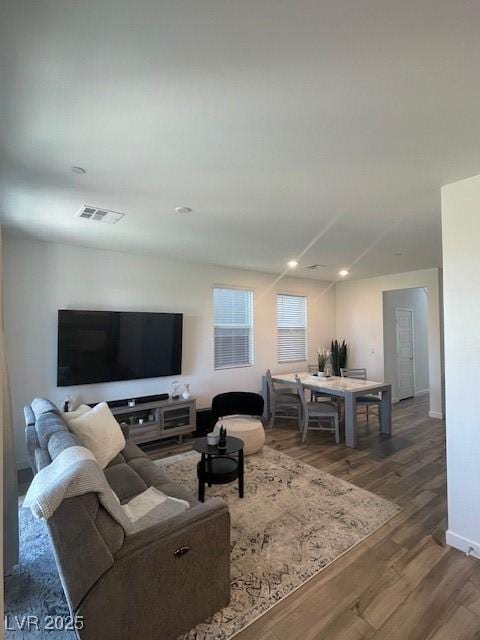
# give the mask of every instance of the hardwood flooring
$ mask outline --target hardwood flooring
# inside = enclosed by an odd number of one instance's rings
[[[428,403],[426,398],[404,401],[393,408],[393,438],[385,439],[378,434],[376,418],[371,416],[369,426],[361,419],[359,448],[355,450],[336,445],[329,433],[310,432],[306,443],[302,445],[292,420],[267,431],[267,445],[393,501],[404,508],[396,517],[360,544],[340,558],[236,636],[236,640],[461,640],[480,639],[480,562],[446,546],[444,540],[446,526],[445,431],[443,422],[428,417]],[[190,443],[169,447],[150,453],[155,458],[190,449]]]

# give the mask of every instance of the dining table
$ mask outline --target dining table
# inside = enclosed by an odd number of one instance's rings
[[[272,374],[272,379],[274,383],[293,385],[298,377],[303,387],[309,390],[320,392],[329,396],[344,399],[345,445],[355,449],[358,445],[357,414],[357,398],[367,395],[374,395],[381,394],[381,399],[379,403],[379,412],[380,432],[386,436],[391,436],[392,430],[392,403],[391,384],[387,383],[353,378],[333,376],[327,377],[306,372],[281,374]]]

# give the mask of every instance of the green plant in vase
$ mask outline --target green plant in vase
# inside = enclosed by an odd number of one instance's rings
[[[331,342],[331,357],[335,375],[340,377],[341,373],[341,369],[346,367],[347,357],[347,345],[344,339],[341,343],[336,339]]]
[[[328,350],[325,348],[319,348],[318,351],[318,370],[319,372],[323,372],[325,368],[325,366],[328,356]]]

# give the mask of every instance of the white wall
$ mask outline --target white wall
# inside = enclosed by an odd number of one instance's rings
[[[219,392],[232,389],[258,391],[261,387],[261,377],[269,366],[273,371],[294,371],[299,365],[278,365],[276,351],[276,292],[290,292],[308,296],[308,332],[309,362],[315,362],[317,346],[328,344],[335,332],[335,295],[334,288],[318,281],[295,278],[285,279],[276,284],[274,275],[183,262],[6,237],[4,245],[6,313],[5,320],[7,350],[13,399],[17,465],[27,466],[24,438],[23,406],[35,396],[43,395],[60,404],[67,393],[80,400],[91,402],[170,391],[171,378],[163,378],[62,388],[56,388],[57,309],[68,308],[166,311],[184,313],[183,375],[173,378],[189,383],[200,407],[209,405],[211,397]],[[213,371],[212,286],[220,284],[254,289],[255,363],[253,367]]]
[[[384,380],[383,298],[383,291],[421,287],[426,287],[428,292],[428,336],[430,396],[430,417],[443,418],[442,385],[441,320],[440,303],[440,275],[438,269],[429,269],[359,280],[346,281],[336,284],[336,333],[338,337],[346,339],[349,344],[349,354],[348,365],[352,367],[366,367],[369,378],[376,380]]]
[[[466,552],[474,547],[476,556],[480,558],[480,395],[479,391],[480,367],[480,195],[480,175],[442,188],[442,217],[444,284],[447,449],[448,519],[447,543]]]
[[[441,418],[442,412],[439,295],[439,272],[435,269],[362,280],[340,282],[336,288],[318,281],[296,278],[286,278],[276,284],[274,275],[129,254],[104,251],[22,239],[6,236],[4,240],[5,282],[5,331],[13,399],[17,465],[27,466],[24,442],[22,407],[36,395],[45,395],[60,404],[67,393],[77,399],[90,402],[169,391],[173,377],[63,388],[56,388],[56,357],[57,309],[64,308],[177,311],[184,313],[184,335],[183,376],[174,378],[189,383],[200,407],[208,406],[213,395],[228,389],[259,390],[263,373],[269,367],[276,371],[293,371],[300,365],[278,365],[276,353],[276,316],[275,293],[280,292],[299,293],[308,297],[308,329],[309,362],[315,362],[317,346],[328,345],[333,336],[347,338],[350,347],[349,366],[367,366],[369,377],[381,380],[385,379],[383,336],[383,291],[419,287],[428,287],[430,410],[432,416]],[[255,363],[253,367],[213,371],[212,287],[219,284],[254,289]]]
[[[397,343],[396,320],[395,312],[396,308],[407,308],[413,311],[414,337],[414,364],[415,396],[429,391],[428,350],[428,292],[423,288],[417,288],[383,292],[384,360],[384,380],[392,384],[392,396],[395,403],[398,399],[397,360]]]

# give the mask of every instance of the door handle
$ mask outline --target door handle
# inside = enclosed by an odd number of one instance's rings
[[[188,546],[183,546],[175,550],[174,555],[176,557],[180,557],[184,555],[190,551],[192,549]]]

